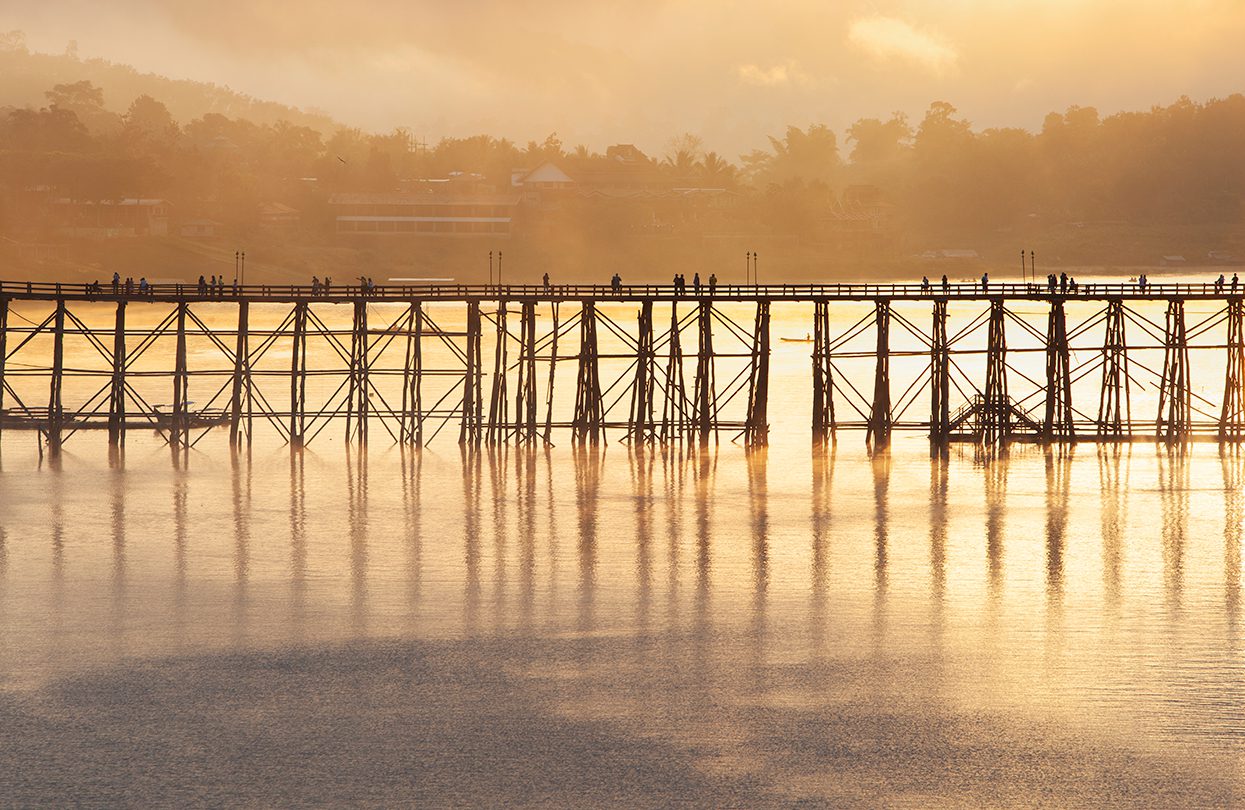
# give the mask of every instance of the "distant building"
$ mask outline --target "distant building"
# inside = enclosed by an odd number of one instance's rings
[[[302,216],[298,210],[282,203],[276,202],[269,202],[259,205],[258,217],[259,223],[262,227],[275,228],[293,227],[299,224]]]
[[[141,236],[166,236],[168,232],[169,205],[164,199],[144,198],[128,198],[116,200],[77,200],[63,198],[53,201],[53,210],[59,224],[58,231],[61,235],[72,237],[110,238]]]
[[[577,185],[576,181],[553,162],[547,161],[531,171],[521,169],[512,171],[511,178],[512,186],[521,187],[526,191],[560,191],[569,190]]]
[[[182,222],[178,227],[178,231],[179,235],[185,238],[196,239],[208,239],[215,238],[219,225],[216,221],[209,219],[193,219]]]
[[[7,238],[0,238],[0,246],[13,258],[20,262],[38,264],[68,260],[68,251],[66,245],[49,243],[21,241]]]
[[[1160,265],[1164,267],[1183,267],[1188,265],[1187,259],[1182,255],[1176,255],[1163,255],[1160,260]]]
[[[982,260],[977,250],[959,248],[957,249],[942,249],[926,251],[918,257],[924,261],[955,265],[976,264]]]
[[[335,214],[335,232],[344,235],[367,234],[413,234],[448,237],[481,235],[508,236],[512,233],[520,194],[460,193],[434,193],[344,193],[332,195],[329,203]]]

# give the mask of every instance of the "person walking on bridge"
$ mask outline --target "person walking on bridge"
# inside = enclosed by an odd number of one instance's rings
[[[699,295],[701,288],[701,282],[700,277],[698,271],[694,275],[693,284],[693,288],[695,293]]]
[[[941,278],[941,283],[942,291],[945,293],[949,291],[949,281],[948,276],[944,273]]]
[[[548,272],[543,273],[543,287],[547,292],[550,288],[550,277]]]
[[[981,288],[984,293],[988,290],[989,279],[988,276],[988,272],[983,272],[981,279]]]
[[[709,280],[709,288],[710,294],[713,294],[716,288],[717,280],[716,273],[711,273]]]
[[[112,291],[114,295],[118,294],[120,286],[121,280],[119,273],[115,271],[112,278]]]

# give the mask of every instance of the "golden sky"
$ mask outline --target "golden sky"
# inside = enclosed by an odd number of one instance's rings
[[[917,121],[930,100],[950,100],[977,126],[1039,126],[1045,113],[1075,104],[1096,106],[1105,112],[1166,104],[1184,93],[1200,100],[1245,89],[1245,3],[1238,0],[1083,0],[843,0],[632,0],[436,0],[0,0],[0,28],[21,28],[33,49],[59,53],[74,38],[83,57],[98,56],[173,76],[209,80],[261,97],[328,111],[344,121],[374,130],[404,125],[431,141],[441,136],[487,132],[525,141],[556,131],[567,145],[631,141],[658,152],[675,132],[702,135],[707,147],[732,155],[764,143],[764,136],[792,124],[826,123],[839,130],[858,118],[904,111]]]

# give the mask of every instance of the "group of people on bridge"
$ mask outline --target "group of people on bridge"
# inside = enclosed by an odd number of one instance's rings
[[[1076,279],[1065,272],[1047,274],[1045,287],[1036,283],[1011,284],[1003,287],[1003,292],[1015,294],[1018,286],[1024,294],[1092,295],[1106,287],[1108,291],[1124,286],[1118,283],[1078,284]],[[235,298],[248,291],[240,286],[236,277],[231,281],[214,274],[209,277],[199,275],[196,290],[199,297],[222,299],[228,295]],[[136,283],[133,277],[123,278],[115,271],[111,281],[111,295],[151,297],[157,292],[144,275]],[[991,283],[988,272],[983,272],[978,282],[952,283],[945,273],[940,277],[941,294],[964,293],[978,287],[983,294],[990,293]],[[1229,281],[1222,272],[1212,284],[1201,283],[1203,293],[1211,286],[1215,294],[1222,295],[1226,290],[1235,296],[1240,288],[1240,276],[1235,272]],[[341,290],[343,295],[351,295],[356,289],[360,295],[371,297],[383,297],[386,289],[377,286],[370,277],[360,276],[357,289],[352,284]],[[691,296],[713,295],[717,292],[718,280],[716,274],[710,274],[705,285],[697,271],[691,282]],[[332,295],[333,289],[332,278],[312,276],[310,294],[317,297]],[[807,286],[824,288],[845,286],[851,291],[875,286],[880,292],[906,284],[811,284]],[[689,287],[683,272],[673,275],[672,285],[675,296],[689,295]],[[621,275],[615,272],[610,279],[610,292],[620,295],[625,292]],[[98,279],[83,286],[87,295],[104,295],[105,289]],[[919,285],[922,296],[933,294],[935,287],[928,276],[923,276]],[[1141,293],[1146,293],[1152,285],[1144,272],[1134,282]],[[183,295],[183,284],[165,286],[163,291]],[[541,285],[545,291],[553,291],[549,274],[544,272]],[[260,287],[262,296],[283,288],[264,285]],[[288,289],[292,294],[305,287],[292,284]],[[797,288],[801,285],[780,285],[783,289]],[[1199,285],[1180,282],[1181,286],[1194,287]]]

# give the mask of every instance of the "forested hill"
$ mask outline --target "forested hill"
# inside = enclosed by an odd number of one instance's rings
[[[212,83],[173,79],[152,73],[142,73],[128,65],[114,63],[101,59],[80,59],[70,53],[58,55],[29,52],[21,32],[0,33],[0,107],[41,107],[47,104],[46,91],[56,85],[87,81],[105,90],[105,109],[123,114],[137,97],[148,95],[163,102],[176,121],[186,122],[209,113],[219,113],[231,118],[243,118],[260,125],[271,124],[283,120],[295,125],[306,126],[327,134],[341,126],[327,115],[255,98]]]

